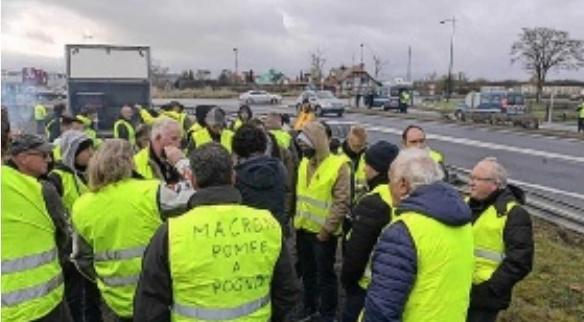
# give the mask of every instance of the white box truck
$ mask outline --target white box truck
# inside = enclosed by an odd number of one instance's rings
[[[125,104],[139,104],[145,106],[151,106],[150,87],[151,63],[150,48],[146,46],[119,46],[99,44],[70,44],[65,46],[66,69],[68,90],[68,105],[71,113],[77,114],[87,110],[93,110],[97,112],[98,121],[97,128],[102,131],[110,131],[119,114],[121,107]]]

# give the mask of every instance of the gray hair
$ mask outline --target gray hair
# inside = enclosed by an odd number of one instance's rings
[[[412,191],[421,186],[431,184],[440,181],[444,178],[444,173],[440,167],[430,156],[427,150],[418,148],[408,148],[400,151],[397,157],[391,166],[391,180],[395,180],[404,179],[410,186]]]
[[[150,137],[151,139],[155,139],[158,135],[162,135],[172,127],[176,127],[179,131],[183,131],[182,130],[178,122],[170,118],[166,117],[160,117],[153,123],[151,128]]]
[[[108,185],[131,177],[134,165],[133,160],[133,151],[129,142],[121,139],[107,139],[100,147],[90,160],[88,167],[88,186],[90,191],[95,192]]]
[[[503,189],[507,187],[508,181],[508,173],[506,169],[501,165],[496,157],[487,157],[479,162],[488,162],[493,166],[490,170],[490,175],[496,184],[498,189]]]
[[[213,142],[212,143],[208,143],[196,148],[190,155],[190,161],[191,169],[196,181],[197,186],[201,188],[224,185],[228,185],[232,184],[233,163],[230,153],[220,144]]]

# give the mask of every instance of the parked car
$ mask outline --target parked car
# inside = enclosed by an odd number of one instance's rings
[[[326,90],[322,90],[314,91],[310,90],[308,91],[304,91],[296,100],[296,107],[298,111],[304,100],[307,99],[314,108],[316,116],[322,116],[326,114],[335,114],[340,117],[344,114],[345,108],[347,104],[336,97],[334,95],[331,91]]]
[[[243,93],[239,96],[239,100],[243,103],[248,104],[277,104],[281,102],[282,98],[281,96],[276,94],[272,94],[266,91],[262,90],[250,90],[250,91]]]

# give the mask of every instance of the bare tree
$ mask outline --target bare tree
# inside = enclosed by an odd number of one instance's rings
[[[315,50],[317,51],[311,52],[311,77],[314,82],[319,83],[323,76],[323,71],[326,60],[324,57],[324,53],[319,49]]]
[[[584,66],[584,41],[580,40],[570,39],[568,32],[542,27],[535,28],[522,28],[523,32],[518,36],[521,38],[512,45],[511,50],[512,63],[519,62],[523,63],[523,68],[532,73],[536,82],[537,93],[536,100],[539,103],[541,99],[542,91],[547,75],[550,70],[571,69],[577,69]]]
[[[389,61],[388,60],[384,60],[380,57],[376,55],[373,55],[372,57],[374,64],[374,77],[377,81],[378,77],[384,68],[388,65]]]

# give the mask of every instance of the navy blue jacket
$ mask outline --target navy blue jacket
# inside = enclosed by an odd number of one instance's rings
[[[402,314],[417,275],[417,251],[407,226],[402,222],[398,222],[387,227],[383,232],[374,250],[372,266],[372,281],[368,290],[365,305],[365,321],[379,322],[392,321],[401,321]],[[446,183],[439,182],[433,184],[420,187],[410,194],[408,198],[402,200],[396,211],[397,217],[401,213],[413,211],[432,218],[450,226],[461,226],[471,222],[471,211],[461,198],[456,190]]]

